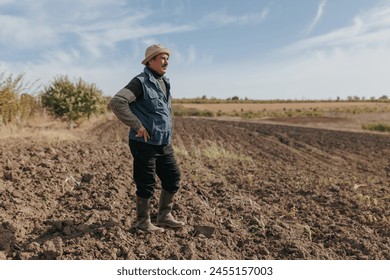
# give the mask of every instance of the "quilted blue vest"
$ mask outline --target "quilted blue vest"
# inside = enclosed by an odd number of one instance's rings
[[[144,71],[136,77],[140,80],[143,87],[143,98],[129,104],[132,111],[140,120],[150,135],[150,139],[146,142],[149,144],[156,145],[165,145],[170,143],[172,136],[172,112],[169,87],[170,88],[169,80],[163,75],[163,79],[167,86],[167,94],[164,93],[159,83],[150,70],[146,66]],[[135,129],[131,128],[129,134],[129,138],[137,141],[144,142],[143,137],[135,137],[136,133]]]

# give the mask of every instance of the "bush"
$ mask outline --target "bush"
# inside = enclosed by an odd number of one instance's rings
[[[31,95],[25,92],[31,90],[35,83],[25,85],[23,79],[24,81],[24,75],[20,74],[15,77],[11,74],[7,75],[4,71],[0,75],[0,125],[3,124],[7,125],[8,124],[16,121],[19,126],[21,120],[30,118],[39,106],[37,100]]]
[[[66,120],[68,124],[68,128],[72,128],[76,122],[86,118],[90,118],[94,114],[101,114],[107,111],[107,100],[102,96],[102,91],[93,84],[89,84],[85,82],[80,78],[74,82],[70,81],[67,76],[60,76],[53,81],[49,86],[47,86],[41,95],[42,105],[46,108],[56,117]]]

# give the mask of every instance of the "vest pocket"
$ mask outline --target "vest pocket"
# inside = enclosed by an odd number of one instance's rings
[[[155,130],[160,131],[166,131],[167,127],[166,121],[163,119],[153,119],[153,126]]]
[[[147,94],[149,99],[145,100],[145,101],[151,104],[148,104],[154,108],[161,107],[161,103],[159,99],[157,94],[154,92],[148,92]]]

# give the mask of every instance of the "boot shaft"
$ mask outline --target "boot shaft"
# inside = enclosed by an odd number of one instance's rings
[[[142,197],[137,197],[136,203],[137,219],[149,219],[150,217],[149,209],[150,207],[150,199],[140,198]]]
[[[154,232],[164,232],[164,229],[156,226],[151,223],[150,214],[150,199],[140,198],[142,197],[137,197],[136,205],[137,219],[137,228],[138,228],[145,231]]]
[[[157,219],[157,224],[159,225],[177,228],[179,227],[183,227],[186,223],[179,221],[175,220],[171,212],[173,207],[173,203],[175,194],[172,194],[168,192],[163,189],[161,193],[159,204],[159,211]]]
[[[175,194],[172,194],[168,192],[163,189],[161,192],[159,203],[159,215],[165,215],[171,212],[173,207],[173,203]]]

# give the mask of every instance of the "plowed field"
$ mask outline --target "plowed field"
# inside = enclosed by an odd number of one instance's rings
[[[0,259],[390,259],[390,135],[385,135],[268,124],[184,118],[175,118],[174,148],[182,170],[182,185],[173,214],[187,223],[186,227],[178,230],[167,229],[164,234],[150,234],[135,230],[135,189],[132,177],[132,159],[127,144],[127,128],[112,118],[82,133],[77,139],[42,141],[32,137],[2,139],[0,145]],[[156,217],[159,187],[153,202],[152,220]]]

